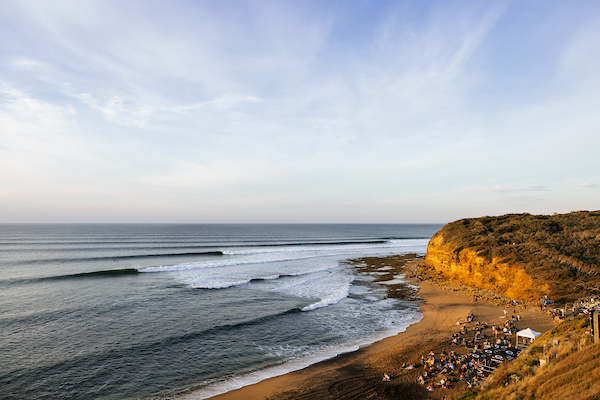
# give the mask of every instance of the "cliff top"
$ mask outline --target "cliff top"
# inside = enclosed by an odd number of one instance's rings
[[[462,250],[470,250],[486,261],[519,266],[540,284],[547,285],[551,298],[557,301],[570,301],[589,294],[600,289],[600,211],[579,211],[566,214],[554,215],[509,214],[501,216],[463,219],[447,224],[433,236],[432,241],[441,241],[445,248],[450,248],[458,256]]]

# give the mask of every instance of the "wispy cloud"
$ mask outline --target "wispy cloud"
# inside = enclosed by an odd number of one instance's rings
[[[544,186],[536,185],[528,185],[516,187],[505,187],[497,185],[492,188],[487,190],[494,192],[503,193],[527,192],[544,192],[550,190],[550,188]]]
[[[218,110],[228,110],[244,104],[260,103],[262,101],[259,97],[250,95],[239,95],[225,94],[215,99],[204,102],[197,103],[192,105],[186,106],[181,107],[180,109],[186,111],[188,110],[204,108]]]
[[[148,123],[148,119],[153,113],[152,108],[147,106],[130,104],[120,97],[116,95],[110,97],[103,100],[98,99],[88,93],[82,93],[74,97],[76,97],[83,103],[102,114],[106,118],[111,121],[126,126],[146,127]]]
[[[93,209],[114,207],[98,193],[119,193],[120,210],[151,209],[154,215],[184,214],[196,206],[195,220],[201,221],[218,204],[230,204],[251,215],[258,203],[279,204],[280,216],[305,220],[319,208],[336,211],[336,204],[355,204],[330,220],[350,220],[360,212],[365,221],[369,204],[378,207],[378,222],[387,213],[401,222],[404,217],[442,215],[435,208],[491,214],[523,206],[519,196],[556,212],[570,203],[564,189],[575,180],[597,182],[600,117],[594,108],[600,99],[598,61],[600,8],[589,4],[566,8],[555,3],[542,9],[515,2],[352,2],[238,2],[234,10],[225,2],[183,2],[163,3],[59,0],[41,3],[26,0],[0,4],[1,41],[0,131],[1,169],[15,171],[14,176],[0,176],[0,185],[18,198],[31,197],[33,182],[53,182],[55,199],[71,198],[94,216]],[[547,40],[548,28],[558,19],[562,22],[555,27],[557,40]],[[16,203],[5,202],[0,209],[12,210]],[[582,201],[592,203],[592,196],[581,193]]]
[[[28,71],[41,70],[45,70],[49,68],[49,64],[45,62],[21,56],[12,58],[8,61],[8,65],[12,68],[19,70]]]

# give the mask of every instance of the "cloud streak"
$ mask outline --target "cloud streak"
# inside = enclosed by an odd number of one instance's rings
[[[542,192],[550,190],[549,188],[542,186],[536,185],[532,185],[516,187],[502,187],[498,185],[491,189],[491,191],[496,192],[503,193],[526,192]]]
[[[0,176],[0,184],[10,195],[0,196],[0,221],[246,222],[442,222],[456,218],[506,212],[564,212],[579,208],[594,209],[591,187],[572,182],[598,182],[600,166],[594,151],[600,144],[597,130],[600,120],[594,107],[600,99],[598,62],[600,7],[589,4],[566,9],[555,1],[542,11],[517,3],[411,2],[344,3],[307,1],[302,3],[238,2],[233,10],[228,2],[176,2],[172,4],[104,1],[76,2],[59,0],[46,2],[5,2],[0,5],[0,22],[5,26],[0,43],[0,168],[11,173]],[[556,28],[556,40],[545,40],[549,25]],[[69,204],[78,214],[70,217],[61,204]],[[576,200],[567,188],[581,188]]]

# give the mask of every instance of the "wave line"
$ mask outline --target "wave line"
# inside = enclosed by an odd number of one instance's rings
[[[73,258],[60,258],[48,259],[24,260],[15,262],[12,264],[33,264],[53,262],[58,262],[62,263],[67,262],[83,262],[92,261],[115,260],[137,259],[154,258],[180,257],[193,256],[224,256],[224,251],[208,251],[206,252],[197,252],[175,253],[149,254],[128,255],[114,256],[85,257]]]

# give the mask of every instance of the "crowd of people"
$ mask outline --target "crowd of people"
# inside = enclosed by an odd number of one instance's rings
[[[540,311],[544,311],[552,317],[553,317],[555,321],[560,322],[567,318],[569,316],[575,316],[581,314],[587,314],[591,310],[600,307],[600,296],[590,296],[582,298],[570,304],[565,304],[563,308],[552,308],[553,302],[546,297],[540,299]]]
[[[600,306],[600,297],[598,296],[591,296],[589,297],[583,298],[574,304],[574,309],[582,312],[586,312],[593,308],[595,308]]]
[[[461,329],[453,335],[451,344],[453,351],[436,354],[432,351],[427,356],[422,356],[420,362],[413,366],[403,367],[408,368],[422,367],[424,372],[418,377],[417,381],[431,391],[440,388],[448,389],[454,384],[463,381],[469,388],[479,385],[483,379],[501,363],[505,360],[511,360],[519,354],[519,350],[514,348],[512,342],[508,337],[513,335],[517,332],[515,324],[521,319],[514,309],[512,317],[508,318],[508,312],[502,317],[507,318],[504,323],[491,325],[486,322],[477,322],[473,323],[474,315],[469,313],[464,322],[457,322]]]
[[[457,355],[453,350],[448,353],[444,352],[437,355],[432,351],[427,357],[421,356],[421,363],[425,371],[419,377],[417,381],[422,385],[426,385],[428,390],[433,390],[437,387],[448,389],[456,382],[462,380],[470,382],[474,379],[477,379],[474,368],[474,364],[468,360],[468,355]]]

